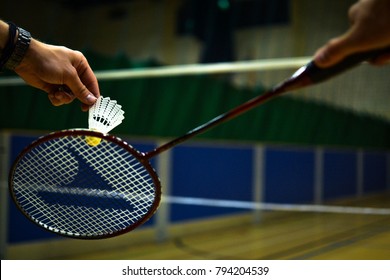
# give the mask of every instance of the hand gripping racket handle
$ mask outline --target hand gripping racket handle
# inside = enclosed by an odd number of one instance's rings
[[[390,53],[390,46],[389,48],[377,49],[372,51],[362,52],[351,55],[347,57],[343,60],[335,65],[325,68],[321,68],[316,65],[313,60],[306,65],[306,72],[313,84],[314,83],[318,83],[322,82],[339,74],[361,63],[361,62],[369,60],[377,57],[382,54],[386,53]]]
[[[345,71],[358,65],[364,61],[372,59],[386,53],[390,53],[390,47],[378,49],[365,52],[361,52],[348,56],[338,63],[332,66],[325,68],[321,68],[317,66],[313,60],[308,63],[297,70],[290,78],[285,81],[274,87],[272,91],[279,93],[300,89],[304,87],[316,84],[322,82],[338,75]]]

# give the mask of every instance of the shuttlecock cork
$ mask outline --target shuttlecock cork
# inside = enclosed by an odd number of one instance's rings
[[[89,110],[88,122],[88,126],[90,130],[97,131],[103,133],[107,133],[117,126],[123,121],[124,117],[124,112],[121,108],[123,107],[118,104],[116,100],[112,100],[108,97],[104,97],[100,96],[95,103]],[[87,144],[91,146],[95,146],[99,144],[101,140],[100,138],[88,136],[86,139]]]

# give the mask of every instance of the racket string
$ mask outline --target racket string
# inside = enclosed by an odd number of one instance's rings
[[[71,236],[101,236],[117,232],[129,227],[143,219],[150,210],[155,200],[155,184],[148,171],[142,163],[133,155],[116,144],[109,141],[103,141],[96,147],[92,147],[86,144],[82,137],[72,137],[68,136],[48,140],[32,150],[21,159],[16,169],[13,183],[15,196],[18,204],[31,219],[40,225],[52,231]]]

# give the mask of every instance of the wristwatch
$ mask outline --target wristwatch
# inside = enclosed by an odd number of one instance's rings
[[[17,29],[18,31],[18,35],[14,50],[7,62],[5,63],[4,67],[10,70],[14,70],[21,62],[25,55],[29,47],[31,40],[31,36],[30,32],[27,31],[22,28],[18,27]]]

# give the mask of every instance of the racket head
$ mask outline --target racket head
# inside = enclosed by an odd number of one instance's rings
[[[133,230],[148,220],[157,209],[161,198],[161,188],[160,181],[155,171],[143,154],[118,137],[93,131],[81,129],[75,129],[55,132],[42,137],[33,142],[18,155],[11,168],[9,175],[9,189],[13,200],[20,211],[31,221],[42,228],[62,236],[80,239],[99,239],[113,237]],[[91,145],[88,139],[99,140]]]

